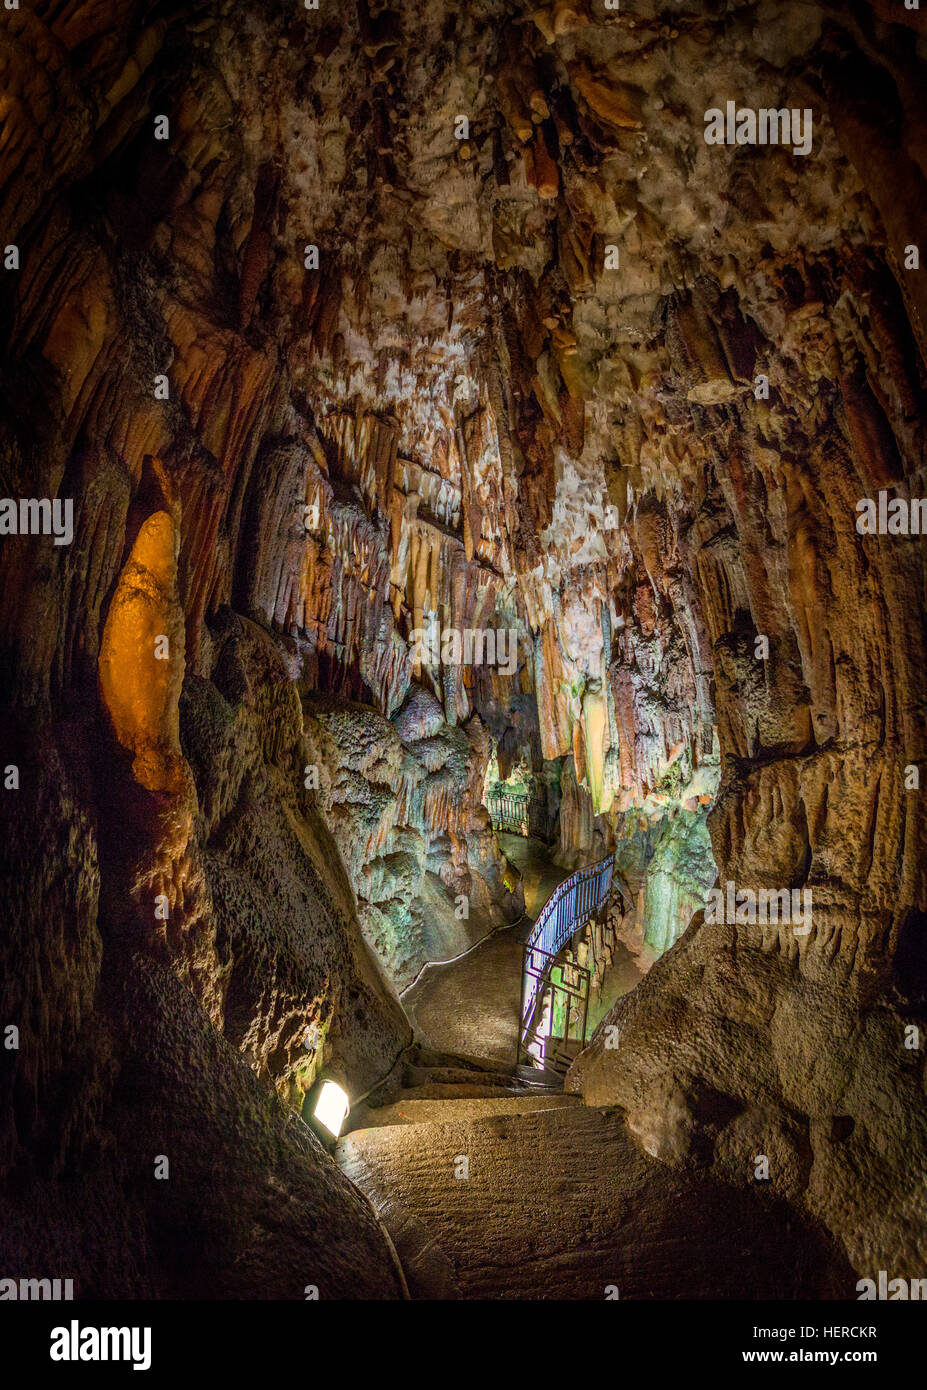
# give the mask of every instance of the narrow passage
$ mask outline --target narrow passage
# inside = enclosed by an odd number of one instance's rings
[[[535,918],[552,891],[571,872],[552,863],[548,848],[539,841],[501,832],[498,837],[502,851],[522,876],[527,917],[498,931],[470,952],[445,965],[429,965],[414,986],[403,997],[403,1004],[418,1035],[437,1050],[512,1064],[515,1056],[520,1002],[523,943]]]

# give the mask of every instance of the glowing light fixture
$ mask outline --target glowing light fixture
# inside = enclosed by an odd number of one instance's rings
[[[341,1086],[330,1080],[326,1080],[320,1090],[312,1117],[327,1130],[335,1139],[339,1136],[350,1107],[348,1096]]]

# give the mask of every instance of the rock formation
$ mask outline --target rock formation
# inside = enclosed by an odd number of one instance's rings
[[[1,1241],[5,1266],[65,1268],[86,1296],[399,1295],[393,1256],[371,1210],[297,1117],[324,1071],[338,1072],[356,1097],[381,1083],[414,1035],[398,996],[429,961],[449,959],[522,914],[523,896],[482,805],[490,762],[502,781],[521,767],[557,817],[557,860],[571,869],[612,851],[638,903],[618,931],[648,976],[610,1010],[568,1082],[589,1104],[622,1107],[634,1142],[666,1165],[699,1164],[708,1183],[748,1187],[766,1154],[774,1197],[825,1229],[857,1272],[922,1273],[927,1249],[921,1170],[927,1154],[923,671],[927,662],[924,539],[911,528],[859,529],[860,500],[915,502],[926,490],[927,282],[918,258],[927,186],[922,13],[900,5],[599,3],[271,5],[36,2],[4,13],[0,173],[2,347],[0,603],[3,852],[8,906],[0,975]],[[721,890],[812,890],[811,930],[704,916],[716,872]],[[792,113],[791,138],[756,143],[725,107]],[[73,504],[73,537],[51,534],[52,500]],[[709,144],[705,117],[717,108],[733,140]]]

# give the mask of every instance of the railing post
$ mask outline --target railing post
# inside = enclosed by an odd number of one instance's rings
[[[582,1029],[580,1040],[580,1051],[585,1045],[586,1032],[588,1015],[589,997],[592,986],[592,977],[590,972],[588,977],[587,988],[584,995],[583,1004]]]

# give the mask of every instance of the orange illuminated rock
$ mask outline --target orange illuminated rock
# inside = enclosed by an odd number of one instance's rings
[[[171,755],[179,752],[179,700],[184,671],[184,622],[176,591],[176,532],[170,515],[163,511],[152,514],[142,525],[116,587],[104,629],[99,661],[101,694],[120,743],[135,755],[136,776],[151,790],[166,789],[160,782]]]

